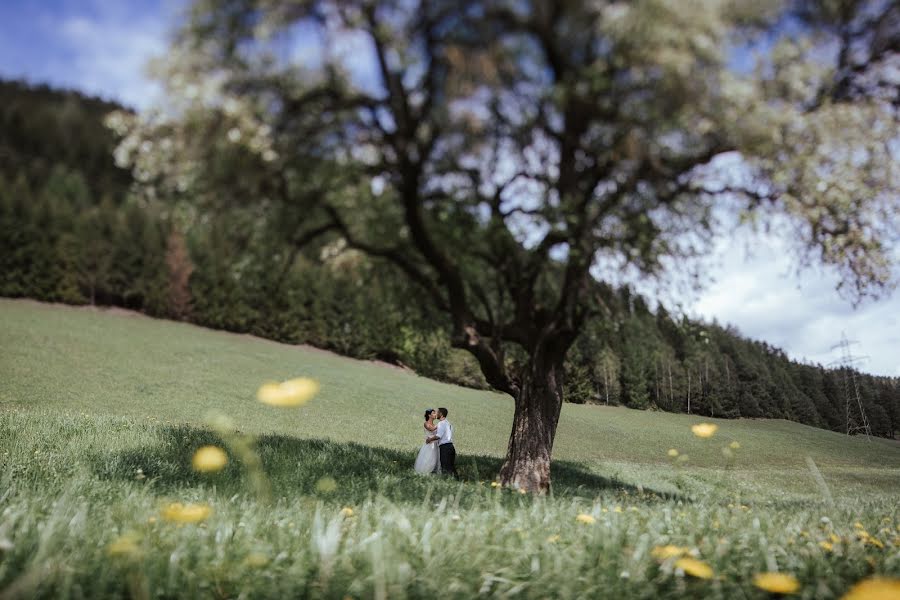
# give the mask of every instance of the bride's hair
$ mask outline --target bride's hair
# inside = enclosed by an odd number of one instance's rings
[[[433,409],[427,409],[425,412],[424,418],[426,422],[430,419],[429,418],[430,415],[433,411]]]

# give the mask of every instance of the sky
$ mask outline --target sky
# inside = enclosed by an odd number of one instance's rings
[[[863,371],[881,375],[900,376],[900,290],[880,301],[868,301],[855,308],[835,292],[837,274],[821,269],[795,273],[787,241],[776,237],[739,232],[719,242],[709,270],[711,282],[698,294],[683,301],[688,315],[735,326],[745,336],[782,348],[793,359],[827,364],[839,358],[839,352],[832,349],[844,332],[854,343],[851,348],[855,355],[868,357],[859,365]],[[160,87],[146,76],[146,61],[165,52],[169,29],[184,5],[182,0],[1,0],[0,5],[0,77],[73,88],[142,109],[161,99]]]

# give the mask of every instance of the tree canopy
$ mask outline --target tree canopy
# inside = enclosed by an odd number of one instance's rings
[[[188,199],[191,206],[244,212],[274,224],[296,246],[332,240],[392,263],[450,318],[452,343],[474,355],[490,385],[516,398],[516,413],[502,480],[508,484],[541,492],[549,487],[549,460],[563,393],[563,362],[590,317],[604,315],[605,294],[594,278],[623,271],[651,277],[683,269],[685,259],[707,252],[723,204],[754,219],[782,219],[792,228],[800,261],[820,261],[839,270],[851,301],[887,291],[893,286],[892,255],[898,227],[897,84],[897,7],[885,2],[767,1],[750,5],[722,0],[611,2],[453,2],[206,0],[195,2],[168,55],[156,68],[170,92],[166,109],[138,117],[118,113],[109,121],[124,137],[116,156],[153,195]]]

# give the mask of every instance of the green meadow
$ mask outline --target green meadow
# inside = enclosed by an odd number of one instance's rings
[[[445,385],[388,365],[352,360],[311,348],[291,346],[123,312],[0,300],[0,598],[260,598],[264,597],[357,598],[549,598],[765,598],[769,594],[753,585],[755,574],[778,571],[795,577],[801,598],[839,598],[857,582],[875,576],[900,578],[900,443],[846,436],[781,420],[720,420],[612,407],[564,405],[554,452],[552,495],[535,498],[491,485],[501,463],[512,420],[512,400],[508,396]],[[418,476],[411,470],[421,436],[422,411],[446,405],[455,428],[462,482]],[[259,384],[302,376],[318,379],[321,393],[299,408],[273,408],[254,400]],[[207,444],[225,448],[230,460],[220,473],[198,473],[190,466],[194,451]],[[171,518],[171,503],[193,504],[200,513],[195,523]],[[704,421],[719,427],[709,440],[693,436],[690,426]],[[710,566],[711,573],[696,572],[685,558]],[[668,559],[659,552],[664,546],[678,547]]]

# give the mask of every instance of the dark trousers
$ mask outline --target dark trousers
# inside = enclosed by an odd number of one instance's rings
[[[459,476],[455,468],[455,463],[456,453],[455,448],[452,443],[447,443],[439,446],[440,462],[442,474],[452,475],[459,481]]]

